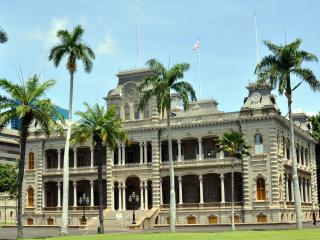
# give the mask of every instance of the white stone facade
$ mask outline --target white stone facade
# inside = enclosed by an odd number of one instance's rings
[[[230,175],[232,165],[235,172],[235,222],[246,223],[279,222],[295,222],[294,201],[292,191],[290,151],[288,147],[289,141],[289,121],[280,114],[270,88],[266,85],[256,88],[248,85],[249,94],[239,112],[219,112],[216,100],[201,101],[191,104],[189,111],[183,112],[179,106],[179,98],[175,99],[174,111],[175,115],[172,119],[173,153],[175,166],[177,206],[177,224],[201,224],[230,223],[231,205],[231,186]],[[139,80],[150,73],[146,68],[118,73],[119,82],[117,87],[109,92],[106,97],[107,105],[116,105],[118,114],[123,120],[123,126],[128,132],[132,145],[127,146],[119,142],[116,150],[106,149],[106,159],[104,176],[105,206],[111,212],[123,212],[132,208],[127,198],[134,191],[139,195],[141,200],[138,207],[143,210],[158,208],[155,224],[168,224],[169,209],[168,166],[166,122],[166,116],[159,116],[154,99],[152,99],[144,112],[138,110],[139,93],[137,88]],[[59,224],[61,213],[62,175],[64,139],[54,135],[46,140],[41,132],[33,132],[30,137],[27,146],[27,156],[34,159],[34,169],[29,169],[26,163],[24,191],[25,195],[24,219],[26,224]],[[91,199],[86,211],[89,219],[97,216],[97,172],[94,161],[94,155],[90,144],[82,146],[75,146],[70,155],[70,169],[69,206],[70,225],[78,225],[82,214],[82,208],[78,206],[78,197],[85,192]],[[295,125],[295,140],[298,157],[298,171],[302,200],[303,221],[309,221],[313,210],[318,209],[318,201],[316,179],[315,148],[316,141],[311,137],[307,122],[302,121],[299,126]],[[223,153],[215,153],[217,140],[224,132],[232,129],[242,132],[250,149],[251,156],[245,157],[242,161],[234,160]]]

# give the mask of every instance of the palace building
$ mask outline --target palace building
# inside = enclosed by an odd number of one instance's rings
[[[254,84],[248,84],[248,96],[244,98],[242,108],[235,112],[223,112],[218,109],[218,102],[213,99],[191,103],[187,111],[182,110],[179,96],[172,94],[172,102],[174,114],[172,118],[173,154],[175,174],[175,185],[177,209],[177,224],[229,224],[231,220],[231,168],[235,170],[235,223],[286,223],[295,221],[291,157],[288,119],[281,115],[269,85],[265,84],[255,89]],[[144,112],[138,110],[139,93],[138,88],[139,80],[153,73],[148,69],[143,68],[126,71],[122,71],[117,74],[119,80],[116,88],[109,91],[105,97],[107,106],[116,105],[118,115],[123,121],[123,127],[127,130],[131,143],[129,147],[120,141],[115,149],[106,149],[103,177],[104,201],[105,208],[104,215],[106,228],[124,228],[130,225],[133,205],[129,202],[129,197],[134,191],[139,197],[136,228],[144,228],[162,226],[169,224],[169,183],[168,146],[166,124],[166,117],[158,113],[155,100],[151,99]],[[63,168],[63,153],[66,139],[54,134],[47,139],[41,130],[35,130],[30,135],[27,145],[24,191],[24,222],[29,225],[59,225],[61,220]],[[97,227],[98,204],[97,171],[92,145],[88,144],[72,146],[70,150],[69,219],[70,225],[82,225],[83,209],[78,199],[84,193],[90,198],[85,212],[88,226]],[[295,122],[294,127],[303,221],[311,221],[312,211],[318,209],[318,201],[316,180],[315,141],[311,136],[312,129],[304,113],[294,115]],[[215,153],[218,137],[230,129],[242,132],[250,149],[251,156],[245,156],[242,161],[233,159],[226,153]]]

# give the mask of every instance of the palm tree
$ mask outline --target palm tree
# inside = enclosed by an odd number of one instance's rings
[[[190,67],[188,63],[182,63],[174,65],[171,69],[166,69],[159,61],[152,59],[145,64],[153,71],[153,75],[145,78],[139,85],[139,91],[142,93],[139,104],[139,109],[143,110],[152,97],[156,97],[158,112],[163,115],[166,110],[167,116],[167,125],[168,141],[169,161],[170,187],[170,228],[171,232],[175,232],[176,214],[176,202],[174,182],[174,172],[172,152],[171,126],[170,122],[171,114],[171,98],[170,92],[175,91],[182,99],[184,110],[188,108],[190,100],[194,101],[197,99],[192,85],[184,81],[177,81],[185,76],[184,74]]]
[[[298,39],[286,45],[278,45],[274,44],[270,41],[265,41],[264,43],[271,52],[271,55],[265,56],[257,66],[255,72],[258,76],[258,80],[257,84],[268,81],[275,90],[277,88],[280,95],[286,94],[289,113],[291,146],[292,160],[292,176],[293,180],[296,218],[297,229],[302,229],[301,208],[301,200],[299,188],[297,169],[297,163],[294,139],[293,125],[291,108],[293,91],[298,88],[301,84],[303,82],[307,83],[312,90],[316,91],[320,89],[320,83],[316,78],[311,69],[301,66],[303,62],[318,61],[317,57],[313,54],[303,50],[299,50],[301,39]],[[302,80],[292,88],[291,75],[294,75]]]
[[[231,208],[231,216],[232,230],[235,230],[234,217],[234,170],[233,165],[235,160],[242,160],[244,154],[249,156],[251,154],[247,151],[250,147],[246,145],[244,137],[242,133],[235,131],[230,131],[226,132],[219,138],[218,143],[219,147],[217,151],[218,152],[225,151],[223,152],[229,153],[233,160],[231,164],[232,171],[231,172],[231,199],[232,203]]]
[[[93,64],[92,60],[96,57],[92,49],[82,42],[82,36],[85,30],[79,25],[74,28],[73,32],[69,32],[68,30],[60,30],[57,32],[57,36],[60,40],[60,43],[52,48],[50,52],[49,59],[53,61],[55,66],[58,67],[61,61],[64,57],[68,58],[66,66],[69,72],[70,76],[69,108],[69,122],[67,126],[67,132],[65,148],[64,154],[63,175],[63,195],[62,214],[62,218],[60,232],[61,235],[68,235],[68,205],[69,183],[69,148],[71,132],[72,109],[73,95],[73,88],[74,74],[77,69],[77,60],[81,60],[84,66],[85,72],[90,73],[92,69]]]
[[[116,109],[112,106],[107,110],[102,106],[96,104],[92,107],[85,103],[86,111],[84,112],[79,112],[75,113],[80,117],[80,119],[77,124],[75,124],[71,138],[71,141],[73,144],[80,143],[82,144],[91,140],[94,147],[95,156],[97,161],[98,179],[99,210],[99,221],[100,225],[98,229],[98,233],[104,233],[103,212],[103,203],[102,180],[102,168],[103,148],[107,146],[112,149],[115,149],[117,140],[123,141],[127,141],[127,136],[126,132],[122,129],[121,124],[121,120],[116,117]]]
[[[4,32],[0,27],[0,43],[4,43],[8,41],[8,38],[6,32]]]
[[[28,79],[27,83],[17,84],[13,83],[5,79],[0,79],[0,88],[7,94],[0,97],[0,128],[4,128],[9,123],[12,118],[18,117],[20,121],[21,125],[19,132],[20,138],[20,155],[18,177],[18,208],[17,231],[17,238],[23,238],[22,207],[22,195],[23,197],[22,189],[23,183],[25,162],[26,144],[30,126],[33,122],[36,126],[39,125],[49,136],[51,127],[50,128],[54,116],[59,117],[62,121],[62,116],[56,111],[50,99],[44,97],[44,96],[48,89],[52,87],[55,83],[55,81],[51,80],[40,83],[38,76],[35,75]]]

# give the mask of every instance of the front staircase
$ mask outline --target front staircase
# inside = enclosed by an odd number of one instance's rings
[[[151,224],[150,223],[155,221],[159,211],[159,208],[154,208],[147,210],[142,210],[140,209],[135,211],[136,224],[132,225],[132,210],[118,210],[104,209],[104,226],[105,230],[118,230],[139,229],[150,228]],[[97,216],[91,218],[88,222],[86,228],[88,230],[96,230],[99,225],[99,217]]]

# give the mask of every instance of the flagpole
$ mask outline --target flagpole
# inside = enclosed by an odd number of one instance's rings
[[[257,25],[256,20],[256,13],[254,9],[254,25],[255,29],[256,43],[256,49],[257,59],[258,65],[260,61],[259,52],[258,37]]]
[[[199,91],[199,98],[203,97],[202,96],[202,86],[200,72],[200,66],[201,62],[200,59],[201,61],[200,55],[201,57],[200,51],[200,47],[196,50],[198,50],[198,75]],[[199,35],[198,37],[198,43],[199,41]]]

